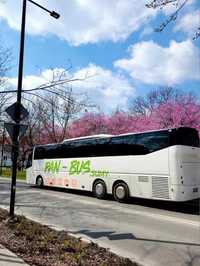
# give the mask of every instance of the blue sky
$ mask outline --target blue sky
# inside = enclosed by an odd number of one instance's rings
[[[91,76],[88,80],[72,84],[74,91],[85,91],[90,95],[91,101],[98,105],[101,111],[112,112],[118,107],[126,109],[131,99],[139,95],[143,95],[152,89],[162,86],[172,86],[185,90],[191,90],[200,96],[199,87],[199,54],[200,48],[199,41],[192,41],[192,35],[200,22],[200,1],[190,0],[175,22],[171,23],[162,33],[156,33],[152,30],[161,23],[173,10],[172,6],[162,11],[146,9],[145,4],[149,0],[109,0],[70,0],[66,1],[44,0],[37,0],[43,5],[59,12],[62,17],[58,22],[28,2],[24,72],[24,87],[34,87],[51,78],[52,70],[62,71],[72,65],[69,75],[77,77]],[[13,0],[0,0],[0,37],[3,45],[12,48],[13,56],[13,67],[9,74],[10,85],[16,85],[18,61],[21,0],[16,0],[13,5]]]

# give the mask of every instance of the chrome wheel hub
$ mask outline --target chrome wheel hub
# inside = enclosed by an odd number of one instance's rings
[[[123,186],[118,186],[116,189],[115,193],[116,193],[117,198],[122,199],[124,198],[126,194],[125,189]]]
[[[38,178],[37,183],[38,186],[41,186],[42,184],[42,179],[40,178]]]
[[[98,183],[95,187],[96,193],[97,195],[101,195],[103,193],[103,189],[104,189],[102,184],[100,183]]]

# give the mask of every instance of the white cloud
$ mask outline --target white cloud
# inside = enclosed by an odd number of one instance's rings
[[[135,88],[131,86],[131,85],[127,79],[121,75],[112,73],[110,70],[107,70],[95,65],[91,64],[86,68],[80,70],[76,72],[75,76],[79,77],[83,77],[87,74],[91,77],[82,82],[76,83],[76,86],[80,88],[82,91],[86,91],[92,100],[99,106],[102,111],[110,112],[116,109],[117,107],[122,108],[127,108],[129,98],[135,96]]]
[[[57,72],[58,77],[60,72],[60,74],[62,73],[66,70],[62,68],[55,68],[53,69],[46,69],[41,72],[41,74],[35,75],[28,75],[23,78],[23,88],[24,90],[37,88],[38,87],[44,84],[46,84],[52,81]],[[8,78],[8,82],[11,86],[16,87],[18,79],[16,78]]]
[[[56,9],[61,15],[60,20],[55,20],[43,11],[29,3],[28,2],[27,15],[27,32],[31,34],[37,34],[44,35],[49,34],[54,34],[74,45],[77,45],[89,43],[95,43],[101,41],[110,40],[115,42],[117,41],[126,39],[130,34],[137,30],[149,20],[153,16],[157,13],[157,10],[145,8],[146,0],[84,0],[61,0],[57,1],[53,0],[40,0],[40,4],[45,6],[52,10],[56,7]],[[0,18],[6,19],[10,27],[16,30],[20,30],[20,14],[21,10],[20,1],[7,0],[6,3],[0,3]]]
[[[200,78],[199,72],[200,56],[200,50],[189,40],[181,42],[171,41],[169,47],[163,47],[152,41],[145,42],[141,42],[134,45],[129,48],[130,54],[130,58],[126,59],[122,59],[115,62],[114,65],[126,71],[130,74],[132,78],[143,82],[148,84],[171,85],[178,84],[183,82],[187,80],[199,80]]]
[[[140,37],[141,39],[146,36],[151,35],[154,31],[154,29],[150,26],[146,26],[146,28],[145,26],[143,30],[140,34]]]
[[[82,81],[73,82],[72,86],[74,93],[87,93],[88,96],[91,103],[95,104],[102,111],[109,113],[116,110],[116,108],[127,108],[129,98],[135,96],[135,88],[131,86],[131,85],[127,79],[119,74],[111,72],[110,70],[104,69],[102,67],[91,64],[88,67],[78,70],[73,73],[68,73],[75,78],[85,79]],[[58,69],[53,70],[47,69],[43,71],[40,75],[29,75],[24,77],[23,84],[23,89],[32,89],[37,87],[51,80],[52,80],[53,72],[62,73],[64,69]],[[10,85],[15,87],[17,84],[17,78],[10,78],[9,81]]]
[[[194,36],[195,32],[195,30],[196,32],[199,26],[200,28],[200,10],[197,10],[193,12],[187,14],[177,21],[177,23],[174,29],[176,31],[182,31],[188,35],[189,36]]]

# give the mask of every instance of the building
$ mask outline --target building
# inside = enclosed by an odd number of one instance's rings
[[[2,166],[6,167],[10,167],[12,166],[12,162],[11,155],[12,149],[11,145],[5,144],[4,146],[0,145],[0,166],[2,163]],[[3,157],[2,154],[2,147],[3,149]]]

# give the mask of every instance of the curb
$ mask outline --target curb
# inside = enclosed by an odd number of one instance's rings
[[[0,264],[6,266],[19,266],[17,265],[29,266],[28,264],[24,262],[24,260],[19,257],[14,253],[6,248],[4,246],[0,245]],[[2,263],[4,264],[1,264]]]

